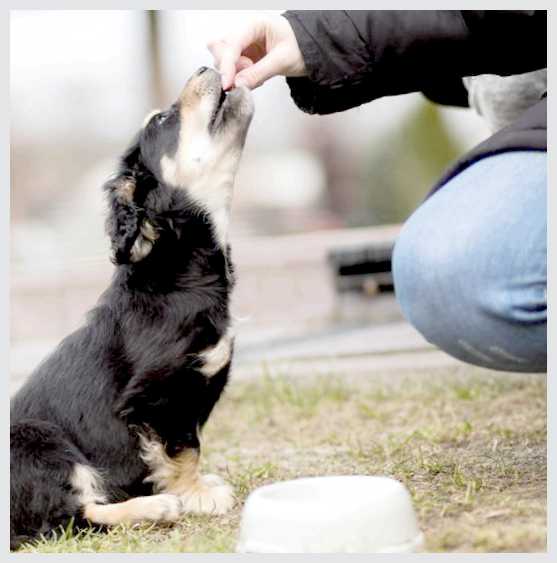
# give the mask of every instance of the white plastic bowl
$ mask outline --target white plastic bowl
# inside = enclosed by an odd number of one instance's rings
[[[420,531],[409,493],[402,483],[387,477],[365,476],[326,476],[279,482],[256,489],[249,495],[243,511],[237,552],[264,553],[398,553],[418,551],[423,546],[423,535]]]

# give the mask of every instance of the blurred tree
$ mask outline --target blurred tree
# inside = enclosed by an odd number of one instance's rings
[[[338,124],[327,116],[320,116],[320,118],[308,120],[302,134],[303,146],[319,158],[322,166],[326,182],[325,205],[327,209],[337,217],[340,225],[356,204],[353,198],[358,197],[360,189],[357,171],[358,165],[356,154],[352,147],[347,147],[339,137],[337,129]]]
[[[442,173],[464,150],[454,139],[443,120],[438,106],[424,100],[408,120],[379,143],[374,142],[369,151],[369,159],[363,164],[362,183],[358,205],[354,206],[348,218],[349,224],[353,226],[394,223],[403,222],[421,202],[432,186]]]
[[[150,68],[151,80],[150,79],[151,90],[150,94],[152,107],[162,108],[167,103],[166,91],[163,78],[161,54],[160,14],[158,10],[145,10],[147,20],[148,38],[148,64]]]

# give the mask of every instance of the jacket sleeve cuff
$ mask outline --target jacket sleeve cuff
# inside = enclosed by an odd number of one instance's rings
[[[358,80],[353,77],[350,84],[351,95],[347,97],[345,89],[347,85],[348,75],[345,80],[332,77],[323,78],[323,53],[312,37],[312,32],[304,23],[304,17],[309,18],[308,14],[304,13],[303,17],[295,11],[287,11],[282,14],[287,20],[291,26],[304,60],[307,76],[301,77],[291,77],[286,79],[293,101],[302,111],[312,114],[327,114],[345,110],[368,101],[370,96],[358,95]]]
[[[347,85],[348,78],[335,81],[333,77],[326,81],[323,76],[323,54],[313,38],[311,31],[307,29],[302,17],[295,11],[287,11],[282,14],[287,20],[291,26],[304,60],[307,76],[286,78],[293,101],[303,111],[310,114],[328,114],[345,110],[369,101],[369,94],[364,96],[364,91],[358,86],[365,81],[352,78],[350,85],[351,95],[347,97],[345,89]],[[361,95],[358,95],[358,90],[361,90]]]
[[[321,66],[320,61],[321,56],[319,48],[313,39],[310,33],[296,12],[291,11],[287,11],[281,14],[289,23],[293,31],[304,61],[308,79],[315,82],[319,82],[318,71]]]
[[[346,110],[368,102],[370,98],[369,91],[364,81],[358,84],[351,83],[350,88],[350,95],[348,95],[342,83],[332,86],[321,86],[316,84],[306,77],[299,77],[295,78],[287,78],[286,81],[290,89],[291,96],[296,105],[303,111],[310,114],[328,114]]]

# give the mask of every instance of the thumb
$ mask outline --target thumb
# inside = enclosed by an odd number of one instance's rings
[[[280,73],[281,67],[280,59],[275,53],[271,52],[256,63],[240,71],[236,76],[234,84],[237,87],[245,86],[251,89],[257,88],[270,78]]]

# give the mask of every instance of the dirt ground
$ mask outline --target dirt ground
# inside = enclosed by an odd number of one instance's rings
[[[426,373],[409,370],[393,379],[374,373],[352,377],[337,372],[322,376],[290,379],[287,373],[269,373],[251,381],[232,381],[203,432],[204,470],[221,474],[233,485],[237,499],[236,507],[225,516],[186,516],[174,525],[145,524],[114,528],[108,533],[59,531],[57,539],[44,540],[22,550],[32,552],[229,552],[235,549],[243,504],[250,491],[263,484],[304,476],[343,474],[388,475],[400,480],[410,489],[420,526],[426,537],[426,552],[542,552],[546,550],[546,376],[501,374],[480,369],[456,367],[439,369]]]

